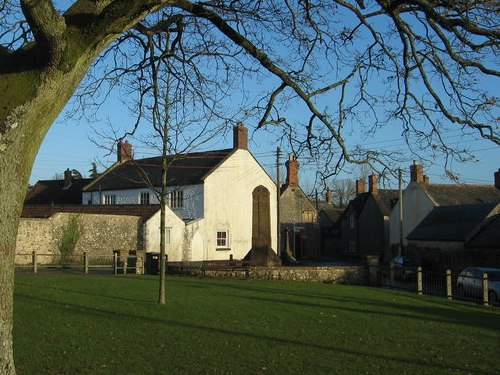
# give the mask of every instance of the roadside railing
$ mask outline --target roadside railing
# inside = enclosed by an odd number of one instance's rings
[[[34,273],[56,271],[60,271],[89,274],[89,273],[128,274],[126,273],[140,274],[144,273],[144,258],[135,256],[120,256],[115,253],[112,255],[91,255],[85,252],[83,254],[69,255],[38,253],[34,251],[31,253],[16,254],[15,263],[15,270],[19,272],[27,272]]]
[[[395,289],[409,290],[418,294],[441,296],[450,300],[454,299],[481,303],[486,306],[500,306],[500,295],[489,285],[488,276],[485,272],[481,278],[476,278],[453,275],[450,269],[443,272],[424,271],[422,267],[418,267],[414,272],[408,273],[403,277],[399,276],[394,267],[388,267],[380,269],[379,285],[383,287],[389,287]]]

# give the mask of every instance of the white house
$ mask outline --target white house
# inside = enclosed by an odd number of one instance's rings
[[[424,175],[423,166],[414,161],[410,168],[411,181],[403,192],[403,211],[402,230],[403,246],[407,245],[407,237],[428,214],[432,211],[434,207],[478,204],[485,203],[496,203],[500,202],[500,170],[495,173],[495,185],[489,185],[441,184],[431,184],[426,176]],[[390,243],[397,246],[400,242],[400,203],[398,202],[393,208],[390,215]]]
[[[185,154],[169,157],[169,166],[167,174],[168,207],[166,216],[167,252],[170,261],[193,261],[227,259],[232,255],[234,259],[241,259],[254,252],[266,252],[267,256],[274,256],[277,248],[276,184],[248,150],[248,130],[241,123],[234,127],[234,148]],[[98,178],[84,188],[81,201],[85,205],[159,204],[154,189],[158,190],[161,185],[161,157],[134,160],[130,143],[120,143],[118,149],[118,161]],[[143,225],[143,244],[145,252],[159,252],[160,214],[159,211]]]

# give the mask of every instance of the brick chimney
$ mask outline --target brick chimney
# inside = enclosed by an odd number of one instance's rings
[[[237,149],[248,150],[248,130],[242,123],[238,123],[233,129],[233,149]]]
[[[64,184],[63,188],[64,190],[69,189],[72,184],[72,173],[68,167],[64,172]]]
[[[376,174],[372,174],[370,175],[369,176],[369,192],[372,193],[378,193],[378,177]]]
[[[494,180],[495,186],[499,191],[500,189],[500,167],[497,172],[494,173]]]
[[[298,187],[299,183],[298,172],[300,164],[296,156],[295,155],[291,155],[290,154],[289,159],[285,164],[287,169],[287,176],[286,185],[290,187]]]
[[[358,179],[360,180],[356,180],[356,195],[358,195],[365,192],[365,186],[366,184],[364,179]]]
[[[128,143],[128,141],[123,142],[120,140],[117,145],[117,161],[122,163],[129,160],[132,160],[133,158],[132,144]]]
[[[332,204],[333,200],[333,193],[331,189],[329,188],[331,187],[327,187],[326,194],[326,203],[328,204]]]
[[[424,181],[423,166],[418,163],[417,161],[413,161],[413,165],[410,166],[410,171],[411,181],[414,182],[424,183]]]

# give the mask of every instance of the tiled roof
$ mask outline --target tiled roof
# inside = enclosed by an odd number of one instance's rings
[[[24,205],[21,217],[24,218],[47,218],[56,213],[98,214],[105,215],[119,215],[138,216],[145,220],[149,219],[151,217],[160,209],[160,205]]]
[[[484,203],[482,204],[443,206],[434,208],[407,237],[410,240],[445,241],[443,240],[454,241],[464,241],[468,239],[480,225],[497,206],[497,203]]]
[[[466,246],[470,248],[493,248],[500,249],[500,214],[498,214],[488,220],[488,221],[480,231],[468,242]]]
[[[379,207],[381,212],[384,216],[389,216],[392,209],[397,202],[399,197],[399,191],[397,190],[383,189],[379,189],[377,193],[371,195],[373,196]]]
[[[440,206],[463,205],[484,203],[493,202],[500,202],[500,190],[492,185],[462,185],[440,184],[421,184],[422,187],[436,203],[436,204]]]
[[[342,208],[336,207],[331,204],[329,204],[321,202],[319,208],[320,208],[319,212],[320,216],[324,216],[326,218],[333,224],[337,222],[346,208]]]
[[[71,184],[68,189],[64,189],[65,180],[40,180],[29,190],[25,200],[25,204],[82,204],[82,190],[84,186],[90,183],[93,179],[73,179]]]
[[[83,191],[115,190],[146,187],[153,186],[161,186],[161,173],[162,157],[154,157],[127,161],[111,169],[94,182]],[[233,148],[221,150],[191,153],[168,158],[170,163],[167,174],[167,185],[172,186],[189,185],[198,184],[224,160],[233,152]]]

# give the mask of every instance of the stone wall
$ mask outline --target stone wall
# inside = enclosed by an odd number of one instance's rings
[[[270,280],[301,281],[331,283],[335,284],[366,285],[368,281],[367,267],[363,266],[332,266],[328,267],[251,267],[247,270],[205,270],[204,277],[225,278],[244,278]],[[182,274],[193,276],[202,276],[202,272],[201,267],[193,267],[185,266],[169,267],[169,273]]]
[[[75,254],[86,252],[90,255],[112,255],[114,249],[129,250],[142,249],[142,226],[141,218],[136,216],[84,214],[57,213],[48,218],[22,218],[19,226],[16,251],[16,263],[22,263],[29,258],[20,254],[31,254],[34,250],[39,254],[59,254],[59,243],[64,230],[68,224],[70,217],[76,215],[82,227],[82,235],[76,246]]]

